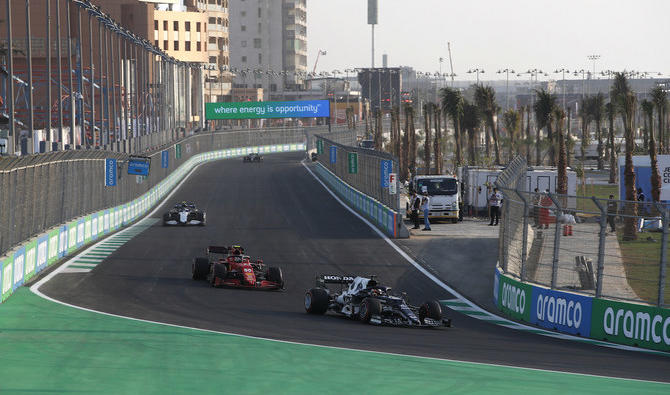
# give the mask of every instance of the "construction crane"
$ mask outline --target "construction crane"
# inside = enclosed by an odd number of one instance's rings
[[[327,55],[327,51],[323,50],[318,50],[317,58],[316,59],[313,69],[312,73],[314,74],[315,73],[318,62],[320,55]]]
[[[448,50],[450,66],[450,74],[452,83],[452,87],[453,87],[454,77],[455,75],[453,69],[452,55],[451,53],[450,42],[448,42]]]

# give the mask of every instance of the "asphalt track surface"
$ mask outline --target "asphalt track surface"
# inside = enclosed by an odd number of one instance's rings
[[[455,327],[429,330],[370,326],[336,316],[315,316],[304,313],[303,300],[305,290],[313,286],[316,274],[377,275],[380,281],[408,294],[410,301],[418,304],[426,300],[454,298],[412,266],[371,229],[337,202],[300,164],[303,154],[266,155],[263,163],[244,163],[240,160],[225,160],[200,166],[154,216],[160,217],[168,206],[183,200],[192,200],[207,212],[207,227],[163,227],[158,223],[132,239],[89,273],[61,273],[39,289],[48,296],[75,305],[119,315],[204,329],[306,343],[440,358],[618,377],[670,382],[670,357],[607,348],[535,335],[489,324],[445,309],[445,314],[453,319]],[[205,282],[191,280],[191,263],[194,256],[202,256],[207,245],[229,245],[234,243],[244,245],[251,257],[262,257],[268,265],[282,267],[286,281],[286,291],[270,292],[215,288]]]

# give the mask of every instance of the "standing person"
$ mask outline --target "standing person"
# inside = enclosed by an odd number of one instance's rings
[[[607,206],[607,212],[608,216],[607,221],[610,227],[610,232],[615,233],[616,231],[615,222],[616,216],[618,213],[618,202],[614,200],[614,195],[609,195],[609,198]]]
[[[640,186],[637,191],[637,201],[642,202],[646,201],[645,200],[645,196],[642,188]]]
[[[540,225],[540,211],[541,195],[538,188],[535,188],[533,197],[532,202],[532,209],[534,221],[534,225],[537,229]]]
[[[419,211],[421,204],[421,198],[417,195],[415,191],[412,191],[410,203],[410,217],[414,224],[414,227],[411,229],[420,229],[419,223],[420,225],[419,218]]]
[[[491,218],[489,226],[497,226],[499,221],[500,209],[502,202],[502,197],[497,188],[493,188],[493,192],[489,198],[490,212],[490,216]],[[493,223],[495,219],[495,224]]]
[[[424,218],[424,227],[421,231],[430,231],[431,229],[429,220],[430,204],[430,199],[428,193],[426,192],[422,198],[421,203],[421,208],[423,212]]]

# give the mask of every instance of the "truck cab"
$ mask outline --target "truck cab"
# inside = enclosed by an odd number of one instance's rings
[[[423,175],[413,177],[411,188],[419,194],[427,193],[430,198],[430,202],[429,219],[450,219],[453,223],[457,223],[459,219],[460,193],[460,184],[457,176],[451,175]],[[419,211],[419,216],[423,219],[423,212]]]

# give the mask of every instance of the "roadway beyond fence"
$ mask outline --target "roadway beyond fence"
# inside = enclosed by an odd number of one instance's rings
[[[665,281],[667,261],[668,224],[669,210],[659,204],[566,196],[525,190],[526,161],[518,157],[500,175],[496,183],[504,195],[503,212],[499,240],[499,256],[494,289],[495,303],[500,310],[511,317],[547,328],[595,339],[659,350],[670,351],[670,312]],[[630,232],[631,226],[637,232]]]

